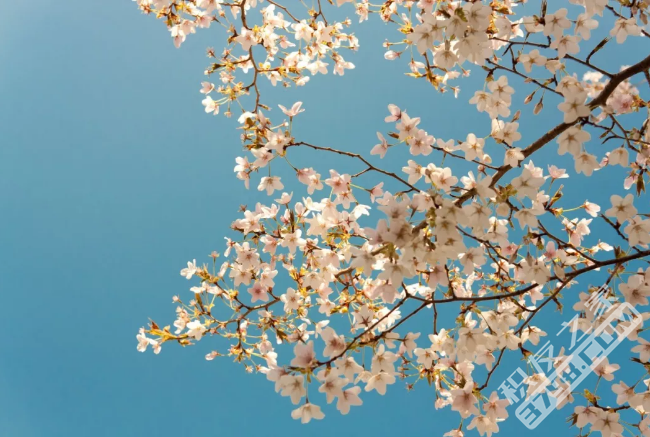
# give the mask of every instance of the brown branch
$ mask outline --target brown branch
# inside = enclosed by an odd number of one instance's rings
[[[592,110],[599,106],[604,105],[608,98],[621,83],[633,76],[650,68],[650,55],[646,58],[634,65],[614,75],[597,97],[588,104]],[[562,123],[556,126],[526,148],[522,150],[522,154],[527,158],[547,144],[569,128],[577,123],[580,119],[570,123]],[[492,176],[491,188],[513,167],[507,165],[503,165]],[[461,205],[467,200],[475,195],[475,190],[472,189],[460,196],[456,201],[456,205]]]
[[[350,157],[357,159],[361,161],[367,166],[369,170],[375,171],[391,177],[399,181],[411,189],[408,191],[414,191],[419,192],[420,190],[415,187],[399,176],[393,172],[389,172],[385,170],[375,167],[362,156],[358,154],[344,151],[327,147],[318,146],[308,143],[300,141],[302,142],[292,143],[285,147],[287,148],[297,146],[305,146],[311,148],[315,150],[326,151]]]

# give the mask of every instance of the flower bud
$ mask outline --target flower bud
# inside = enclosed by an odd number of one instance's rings
[[[392,60],[390,61],[397,59],[399,56],[399,54],[392,50],[388,50],[390,51],[385,52],[384,57],[386,60]]]

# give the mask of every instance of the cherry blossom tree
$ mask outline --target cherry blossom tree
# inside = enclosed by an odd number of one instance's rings
[[[436,408],[457,412],[461,426],[444,435],[461,437],[468,429],[490,436],[507,417],[509,400],[497,392],[493,375],[505,357],[526,358],[547,333],[534,325],[540,313],[561,307],[566,295],[579,295],[576,330],[587,333],[606,317],[586,305],[595,293],[605,291],[612,312],[625,303],[643,311],[650,295],[650,221],[645,185],[650,165],[649,91],[650,49],[629,66],[614,65],[602,49],[626,50],[632,40],[648,42],[647,24],[650,5],[647,0],[561,0],[533,5],[525,0],[386,0],[375,5],[365,0],[318,0],[284,5],[272,0],[136,0],[141,11],[164,21],[177,48],[198,29],[220,26],[228,33],[219,50],[208,49],[209,63],[201,90],[206,114],[236,116],[246,154],[236,159],[235,177],[272,197],[234,219],[221,264],[215,251],[206,265],[190,261],[180,274],[193,282],[191,297],[174,297],[177,315],[172,328],[152,322],[137,335],[139,352],[171,342],[188,346],[200,341],[226,345],[206,355],[207,361],[225,355],[274,383],[276,392],[294,404],[291,416],[304,423],[325,417],[321,406],[334,403],[341,415],[363,404],[364,396],[384,395],[401,379],[408,385],[429,383]],[[478,111],[461,140],[444,139],[419,127],[422,118],[389,104],[386,127],[366,156],[294,138],[292,128],[309,105],[298,102],[271,115],[275,103],[262,98],[264,87],[308,86],[322,74],[343,75],[356,66],[350,61],[359,47],[351,19],[331,20],[345,7],[362,22],[375,18],[389,24],[375,43],[384,45],[386,61],[405,62],[408,75],[441,93],[451,91]],[[617,396],[615,404],[605,405],[593,391],[563,400],[557,407],[567,409],[573,426],[609,437],[629,432],[650,437],[650,393],[647,380],[650,343],[642,337],[647,312],[633,316],[639,324],[623,344],[632,355],[637,374],[621,379],[613,355],[593,368],[598,380]],[[593,177],[607,178],[620,194],[611,196],[610,204],[568,203],[566,193],[584,197],[583,189]],[[360,166],[354,175],[294,161],[294,148],[317,154],[332,154]],[[542,119],[541,111],[560,111],[563,120],[526,145],[519,131]],[[376,164],[396,148],[406,148],[412,156],[399,171]],[[570,154],[575,168],[537,167],[532,158]],[[531,372],[524,381],[529,393],[552,382],[544,374]],[[460,84],[469,75],[484,77],[483,89],[460,92]],[[599,221],[617,237],[605,242],[590,231]],[[271,169],[292,168],[297,180],[285,181]],[[561,350],[552,363],[557,369],[573,358]],[[605,284],[588,279],[597,271],[607,275]],[[512,111],[513,102],[531,104],[525,111]],[[604,39],[592,40],[594,30],[606,30]],[[626,415],[629,427],[622,429],[620,414]]]

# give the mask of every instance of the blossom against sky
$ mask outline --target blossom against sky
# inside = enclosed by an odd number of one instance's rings
[[[134,11],[131,2],[93,4],[75,0],[61,2],[18,2],[5,12],[4,42],[0,49],[3,139],[0,155],[1,250],[3,274],[0,285],[8,301],[3,323],[7,336],[0,364],[0,428],[10,435],[88,435],[170,435],[209,432],[217,435],[236,432],[246,436],[277,428],[285,435],[318,435],[372,433],[383,435],[416,425],[415,435],[429,435],[456,427],[455,416],[437,413],[425,386],[408,393],[400,386],[393,397],[365,396],[363,408],[354,408],[348,416],[331,415],[318,427],[301,428],[261,375],[252,377],[226,360],[204,361],[207,349],[166,350],[158,356],[136,354],[132,336],[147,315],[158,320],[168,315],[170,296],[187,291],[187,282],[176,273],[189,259],[223,248],[222,232],[234,219],[240,204],[252,204],[263,195],[233,180],[232,166],[240,152],[235,120],[206,116],[197,87],[205,67],[204,48],[217,43],[209,33],[192,35],[179,51],[174,48],[164,27]],[[439,137],[456,138],[477,115],[465,93],[456,101],[451,93],[442,96],[403,76],[402,65],[388,62],[374,34],[384,26],[372,21],[356,28],[363,50],[349,58],[358,66],[343,77],[318,77],[307,90],[269,91],[270,96],[288,109],[300,99],[305,110],[295,133],[323,144],[339,144],[352,151],[368,152],[377,142],[374,132],[383,128],[387,104],[394,103],[420,117]],[[595,202],[606,206],[613,189],[604,181],[589,187]],[[566,431],[563,414],[545,421],[544,432]],[[501,434],[523,432],[519,422],[503,424]],[[621,65],[633,61],[631,54],[610,52]],[[542,112],[539,118],[555,124],[557,114]],[[524,131],[532,137],[544,130],[536,126]],[[335,160],[322,155],[322,164],[335,164]]]

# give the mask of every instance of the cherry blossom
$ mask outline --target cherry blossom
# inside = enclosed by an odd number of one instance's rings
[[[538,325],[552,306],[561,309],[566,302],[578,313],[573,331],[590,332],[606,318],[589,305],[599,286],[614,300],[609,311],[628,304],[640,310],[650,302],[650,221],[645,191],[650,171],[650,130],[647,111],[649,56],[630,48],[630,41],[648,38],[647,19],[650,9],[646,1],[578,0],[543,2],[538,13],[529,2],[431,0],[366,2],[341,0],[309,4],[254,0],[135,0],[141,12],[163,20],[176,47],[219,23],[228,36],[207,53],[209,60],[199,92],[204,111],[237,128],[244,148],[234,165],[235,178],[269,198],[241,208],[229,230],[222,262],[215,251],[205,266],[189,261],[179,274],[192,282],[190,302],[174,297],[175,315],[171,326],[161,327],[152,321],[136,335],[137,351],[159,353],[164,342],[188,346],[220,336],[225,346],[200,355],[209,361],[226,355],[250,372],[264,373],[279,395],[296,405],[290,415],[303,423],[322,419],[330,411],[349,414],[366,399],[427,382],[434,407],[460,415],[461,425],[443,435],[457,437],[472,433],[491,436],[508,417],[508,400],[499,398],[496,373],[505,361],[526,361],[548,333]],[[418,113],[388,101],[383,126],[351,151],[313,142],[296,131],[304,105],[311,108],[309,87],[331,72],[337,82],[363,76],[365,69],[355,70],[356,52],[364,48],[355,35],[356,26],[375,18],[384,22],[386,35],[365,44],[383,44],[385,62],[400,63],[407,75],[431,92],[433,109],[446,111],[436,93],[450,93],[469,104],[454,128],[459,132],[442,140],[435,113]],[[600,385],[610,384],[618,408],[591,391],[569,393],[555,406],[564,412],[571,403],[570,424],[607,437],[623,435],[622,418],[649,437],[650,390],[640,388],[650,356],[644,327],[629,334],[632,374],[618,365],[616,353],[592,366]],[[543,387],[559,400],[571,386],[533,371],[523,380],[529,396]],[[269,88],[294,88],[300,99],[288,108],[266,95]],[[550,362],[565,376],[573,355],[562,348]],[[612,50],[630,51],[631,65],[614,65],[607,53]],[[531,125],[542,126],[542,133],[533,138]],[[334,19],[354,13],[359,19]],[[592,186],[591,177],[607,181]]]
[[[326,416],[322,412],[319,406],[310,403],[306,403],[291,412],[291,417],[297,420],[300,419],[301,423],[309,423],[312,419],[319,420],[323,419]]]

